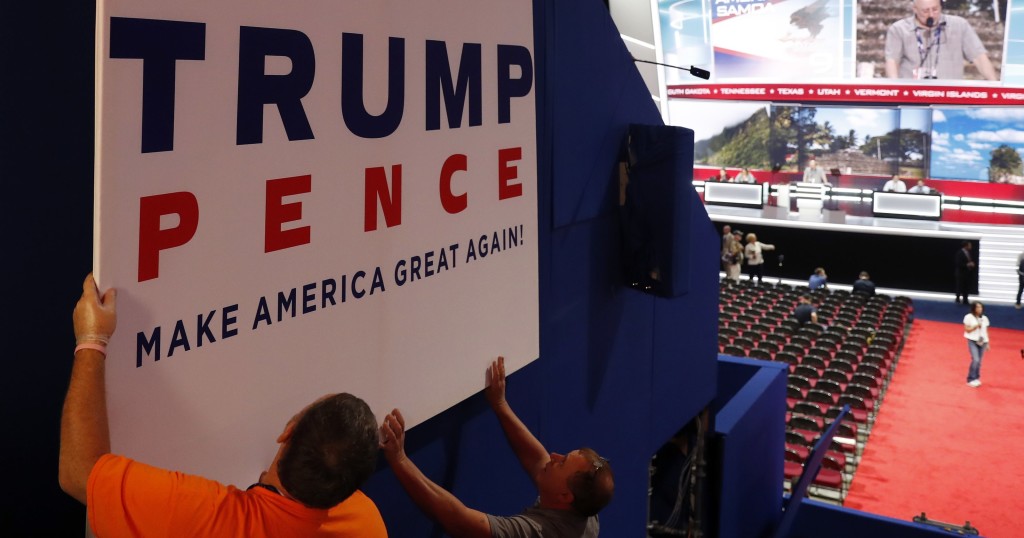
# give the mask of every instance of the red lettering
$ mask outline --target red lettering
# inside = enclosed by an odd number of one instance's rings
[[[509,182],[518,177],[517,166],[513,165],[509,165],[509,161],[519,161],[522,157],[522,152],[521,147],[500,149],[498,153],[499,162],[498,177],[499,181],[498,190],[499,200],[522,196],[522,183],[509,184]]]
[[[452,154],[445,162],[442,167],[439,185],[440,200],[443,208],[450,214],[458,213],[466,209],[468,202],[468,195],[464,193],[457,196],[452,193],[451,188],[452,177],[456,171],[464,171],[468,170],[468,160],[466,155],[462,154]]]
[[[392,165],[393,189],[389,191],[386,171],[384,167],[367,168],[365,172],[364,223],[364,232],[374,231],[378,228],[377,215],[377,201],[379,200],[384,219],[387,227],[397,226],[401,224],[401,180],[402,165]]]
[[[310,243],[311,228],[306,226],[285,230],[281,228],[284,223],[297,221],[302,218],[302,202],[283,203],[283,198],[287,196],[307,193],[311,192],[311,175],[267,180],[266,185],[265,244],[265,253],[281,250]]]
[[[176,192],[166,194],[142,197],[140,203],[138,281],[141,282],[157,278],[159,274],[159,259],[160,251],[184,245],[194,236],[198,226],[199,209],[197,200],[191,192]],[[161,218],[165,215],[177,215],[179,220],[176,226],[166,229],[161,229]]]

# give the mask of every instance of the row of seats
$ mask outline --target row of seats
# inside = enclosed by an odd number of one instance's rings
[[[812,291],[804,287],[723,280],[720,289],[719,346],[722,354],[782,362],[789,365],[787,388],[786,459],[785,470],[787,485],[799,475],[813,443],[844,405],[850,405],[851,411],[826,454],[811,491],[812,495],[842,503],[897,362],[913,312],[913,302],[908,298],[883,295],[866,296],[839,290],[823,289]],[[809,295],[818,312],[819,324],[802,325],[792,316],[801,295]]]

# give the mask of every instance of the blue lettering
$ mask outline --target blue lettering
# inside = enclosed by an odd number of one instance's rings
[[[357,299],[362,298],[365,294],[365,290],[359,289],[357,287],[357,281],[365,277],[366,273],[361,270],[355,273],[352,278],[352,295]]]
[[[186,352],[190,350],[191,347],[188,341],[187,334],[182,320],[178,320],[175,325],[171,343],[169,347],[167,356],[170,358],[174,354],[176,347],[183,347]]]
[[[213,310],[205,317],[201,314],[197,315],[197,347],[202,347],[204,334],[206,336],[210,343],[215,343],[216,341],[209,327],[209,325],[217,311]]]
[[[442,248],[439,252],[437,267],[437,271],[438,273],[444,270],[448,270],[448,264],[447,259],[446,250]]]
[[[405,83],[405,59],[404,38],[389,37],[388,82],[388,96],[386,109],[378,116],[371,115],[365,108],[364,91],[364,59],[362,34],[342,33],[341,106],[344,122],[352,133],[363,138],[384,138],[395,132],[400,124],[404,113]]]
[[[413,256],[410,260],[410,282],[421,278],[420,271],[422,263],[419,256]]]
[[[424,254],[424,276],[427,277],[431,276],[435,273],[434,268],[434,260],[433,262],[434,251],[431,251]]]
[[[371,287],[370,294],[372,295],[378,288],[381,292],[385,291],[384,283],[381,270],[379,266],[375,269]]]
[[[457,264],[457,260],[456,256],[457,250],[460,244],[456,243],[449,246],[450,251],[451,250],[452,265],[453,269]]]
[[[407,276],[405,269],[406,262],[404,259],[400,259],[396,264],[394,273],[395,281],[398,286],[401,286],[405,284]]]
[[[498,71],[498,113],[499,123],[511,123],[511,99],[515,97],[521,97],[529,95],[533,82],[532,60],[529,50],[525,47],[513,45],[498,45],[497,55]],[[511,78],[511,66],[520,66],[521,76],[515,79]]]
[[[310,283],[302,286],[303,296],[302,314],[307,314],[316,310],[315,301],[315,296],[312,292],[316,285],[315,283]]]
[[[137,332],[137,361],[136,368],[141,367],[143,354],[143,350],[147,356],[153,353],[155,362],[160,360],[160,349],[161,327],[154,328],[152,336],[147,339],[144,332]]]
[[[481,258],[485,258],[488,254],[488,249],[487,236],[482,234],[479,239],[478,247],[478,251]]]
[[[456,85],[452,79],[446,43],[442,41],[426,40],[425,78],[426,130],[440,130],[440,101],[443,96],[449,129],[461,127],[466,101],[469,100],[469,126],[478,126],[482,124],[481,45],[474,43],[463,44]]]
[[[256,316],[255,316],[252,328],[253,330],[257,329],[260,322],[263,321],[269,326],[272,322],[267,302],[265,297],[261,297],[259,303]]]
[[[315,58],[312,44],[306,35],[296,30],[250,27],[242,26],[240,31],[236,144],[240,145],[263,143],[264,104],[276,104],[289,141],[314,139],[313,133],[300,100],[311,90],[315,74]],[[284,56],[292,62],[291,72],[285,75],[265,75],[265,60],[266,56]]]
[[[278,298],[277,321],[282,321],[284,312],[290,312],[292,318],[294,318],[296,314],[296,292],[295,288],[292,288],[287,296],[286,296],[284,292],[278,292]]]
[[[143,59],[141,153],[173,151],[176,65],[176,60],[205,60],[205,24],[201,23],[174,21],[110,17],[110,57],[116,59]]]
[[[222,339],[226,339],[237,335],[238,331],[237,329],[232,327],[237,321],[236,317],[228,314],[235,313],[238,309],[238,304],[234,304],[223,309],[222,314]]]
[[[336,290],[336,282],[332,279],[326,279],[322,281],[322,297],[321,308],[326,308],[328,300],[333,307],[336,303],[334,298],[334,294]]]

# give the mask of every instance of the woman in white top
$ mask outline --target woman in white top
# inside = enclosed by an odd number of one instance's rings
[[[977,387],[981,385],[980,376],[980,368],[983,354],[989,347],[989,339],[988,335],[989,319],[983,313],[984,308],[982,303],[974,302],[971,306],[971,312],[964,316],[964,336],[967,340],[971,361],[967,378],[968,386]]]
[[[764,265],[763,251],[769,251],[774,250],[774,246],[770,244],[765,244],[758,241],[755,233],[749,233],[746,237],[747,244],[745,247],[745,255],[748,267],[748,273],[752,281],[756,274],[759,283],[763,283],[763,263]]]
[[[733,181],[737,183],[756,183],[756,179],[747,167],[743,167],[740,173],[735,177]]]

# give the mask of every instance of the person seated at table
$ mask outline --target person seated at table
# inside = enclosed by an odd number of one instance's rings
[[[722,167],[717,175],[712,177],[708,179],[708,181],[721,182],[733,182],[733,178],[730,178],[725,167]]]
[[[938,191],[926,185],[924,179],[919,179],[916,185],[908,190],[907,192],[913,194],[938,194]]]
[[[893,177],[884,184],[882,191],[887,192],[906,193],[907,189],[906,185],[898,175],[894,175]]]
[[[740,172],[733,180],[734,182],[739,183],[748,183],[752,184],[757,182],[755,177],[751,173],[748,167],[743,167]]]

